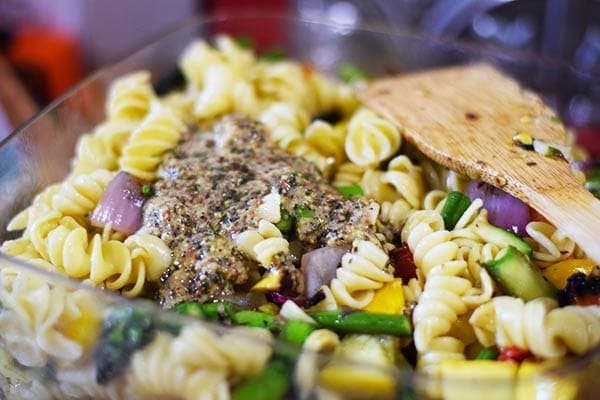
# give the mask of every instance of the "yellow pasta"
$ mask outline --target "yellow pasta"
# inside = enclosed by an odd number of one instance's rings
[[[149,112],[151,103],[156,98],[150,79],[150,73],[147,71],[139,71],[124,76],[116,80],[110,87],[107,103],[107,114],[109,119],[114,120],[128,120],[139,121]]]

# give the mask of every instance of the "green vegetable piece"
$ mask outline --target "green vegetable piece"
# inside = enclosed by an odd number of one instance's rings
[[[307,322],[294,320],[288,320],[284,325],[280,333],[279,337],[295,344],[302,345],[308,336],[316,329],[315,325]]]
[[[552,146],[548,146],[546,151],[545,156],[550,157],[564,159],[566,159],[563,153],[560,149],[557,148]]]
[[[352,83],[364,81],[368,80],[367,74],[359,68],[354,65],[350,64],[343,64],[338,70],[338,75],[344,82],[348,83]]]
[[[281,217],[280,221],[275,224],[278,229],[284,234],[288,234],[292,232],[295,224],[294,218],[288,211],[283,208],[280,209]]]
[[[277,48],[274,48],[267,50],[261,57],[263,60],[271,62],[276,62],[285,59],[285,55],[283,51],[281,49]]]
[[[247,36],[239,36],[235,38],[235,40],[236,44],[241,48],[245,49],[249,49],[253,48],[253,40],[251,37]]]
[[[296,215],[300,218],[310,218],[314,216],[314,211],[307,207],[299,204],[298,204],[294,206],[294,208]]]
[[[275,358],[257,375],[244,382],[233,391],[232,400],[272,400],[283,399],[291,388],[291,379],[292,371],[288,364],[282,360]]]
[[[476,357],[477,360],[497,360],[499,353],[497,347],[493,346],[489,347],[487,347],[481,350],[477,356]]]
[[[239,325],[247,325],[253,327],[266,328],[270,328],[275,320],[275,316],[260,312],[256,311],[246,310],[236,312],[236,313],[232,315],[232,323]]]
[[[479,224],[473,229],[485,242],[489,242],[497,245],[497,246],[502,248],[512,246],[522,253],[530,257],[533,251],[533,250],[530,244],[525,241],[517,235],[505,229],[488,224]]]
[[[365,195],[362,189],[359,185],[353,184],[355,185],[339,186],[338,185],[337,189],[340,193],[346,197],[352,197]]]
[[[226,318],[230,318],[233,312],[231,303],[223,301],[222,302],[206,303],[203,304],[195,301],[190,301],[179,304],[173,308],[173,311],[190,316],[201,318],[205,318],[212,321],[218,321]]]
[[[589,191],[596,197],[600,199],[600,168],[596,168],[589,173],[586,179],[585,188]]]
[[[404,315],[398,315],[374,313],[366,312],[362,311],[346,312],[339,310],[333,310],[331,311],[316,311],[308,314],[321,326],[338,332],[353,333],[380,334],[398,336],[410,336],[412,331],[410,320]]]
[[[152,341],[156,332],[156,328],[151,314],[145,312],[131,307],[126,307],[115,311],[108,316],[104,321],[98,345],[94,356],[96,367],[96,378],[98,383],[103,384],[108,382],[122,373],[128,367],[132,354],[137,350],[142,348]]]
[[[153,190],[151,186],[147,184],[145,184],[141,187],[141,191],[144,196],[150,196],[153,194]]]
[[[528,258],[511,245],[498,253],[495,259],[483,264],[486,269],[499,285],[503,292],[509,295],[522,298],[525,302],[541,297],[547,297],[556,298],[557,290],[549,282],[544,279],[540,271],[530,262]]]
[[[559,116],[555,115],[551,117],[551,121],[554,123],[561,124],[563,122]]]
[[[441,211],[441,215],[444,221],[446,229],[450,230],[454,229],[455,225],[470,205],[471,201],[467,196],[459,192],[453,191],[447,197],[446,201],[442,210]]]

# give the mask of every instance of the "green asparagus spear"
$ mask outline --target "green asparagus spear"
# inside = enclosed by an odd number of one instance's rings
[[[397,336],[409,336],[411,333],[411,327],[409,319],[403,315],[382,314],[359,311],[349,312],[345,312],[341,310],[335,310],[331,311],[319,311],[308,313],[321,326],[338,332],[353,333],[381,334]]]
[[[233,391],[232,400],[271,400],[282,399],[290,389],[291,383],[289,367],[287,363],[277,358],[273,358],[262,372],[243,383]]]

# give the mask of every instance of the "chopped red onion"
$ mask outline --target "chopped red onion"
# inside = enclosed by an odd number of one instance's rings
[[[337,267],[340,265],[342,257],[349,249],[346,247],[323,247],[304,254],[301,260],[301,267],[304,274],[305,282],[305,295],[309,298],[316,294],[322,285],[327,285],[335,276]]]
[[[472,201],[479,197],[483,202],[483,207],[487,210],[489,222],[496,226],[498,226],[513,232],[520,236],[526,236],[525,228],[530,219],[530,210],[527,204],[500,189],[479,180],[474,180],[467,186],[466,193]]]
[[[132,175],[124,171],[120,171],[113,179],[107,187],[102,197],[90,216],[90,220],[93,226],[102,227],[110,223],[113,230],[127,234],[130,234],[138,230],[142,225],[142,208],[146,198],[142,193],[142,186],[138,180]]]
[[[289,300],[297,304],[298,306],[303,307],[306,302],[306,298],[303,296],[292,297],[292,296],[284,294],[278,291],[274,291],[276,292],[271,292],[266,294],[267,300],[281,307],[285,302]]]
[[[584,173],[591,169],[600,167],[600,159],[588,159],[590,160],[582,161],[574,161],[570,164],[572,169],[578,170],[584,172]]]

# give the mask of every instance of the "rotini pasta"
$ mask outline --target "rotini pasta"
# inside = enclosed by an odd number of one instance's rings
[[[361,240],[356,240],[352,246],[352,251],[343,255],[341,267],[337,269],[335,278],[330,283],[331,292],[338,305],[343,306],[348,306],[357,309],[361,309],[367,306],[371,301],[373,297],[373,290],[382,287],[384,282],[388,282],[393,279],[393,275],[387,271],[388,261],[388,256],[384,251],[372,242]]]
[[[541,266],[546,266],[571,257],[577,250],[575,243],[563,233],[546,222],[532,221],[527,224],[526,231],[531,239],[530,243],[535,246],[532,256]]]
[[[156,104],[147,116],[136,129],[132,132],[131,137],[127,144],[123,150],[123,154],[119,161],[121,169],[130,173],[133,175],[142,179],[151,180],[155,178],[155,171],[161,160],[162,154],[176,145],[185,129],[185,125],[171,112],[163,107],[155,103]]]
[[[401,143],[401,135],[397,128],[389,122],[379,117],[369,110],[363,108],[355,112],[350,120],[348,126],[348,131],[345,143],[346,154],[351,161],[360,166],[366,167],[368,166],[373,167],[377,166],[380,162],[389,158],[397,151]]]
[[[494,297],[491,302],[483,305],[474,312],[470,320],[481,343],[496,343],[499,347],[514,346],[529,350],[536,356],[548,359],[563,357],[567,353],[582,354],[594,347],[600,342],[600,306],[570,306],[558,308],[556,301],[548,298],[538,298],[525,303],[520,299],[507,296]]]
[[[229,384],[238,382],[242,379],[253,375],[262,370],[271,355],[271,335],[267,330],[247,328],[235,328],[219,336],[202,325],[185,326],[177,338],[165,333],[159,333],[149,346],[133,355],[129,377],[132,392],[145,398],[163,398],[167,396],[177,396],[184,399],[229,399]]]
[[[110,86],[107,104],[107,115],[110,120],[128,120],[139,121],[147,114],[150,109],[150,104],[156,98],[150,79],[150,73],[147,71],[140,71],[123,76],[117,80]]]
[[[259,222],[258,230],[248,230],[241,233],[234,239],[237,247],[248,256],[266,267],[271,265],[273,258],[278,255],[286,255],[289,251],[289,244],[287,240],[283,238],[281,233],[277,227],[264,219]]]
[[[326,329],[319,329],[312,332],[307,338],[303,345],[301,353],[294,372],[295,378],[298,383],[300,392],[300,398],[304,399],[308,398],[315,385],[321,361],[324,353],[332,353],[339,345],[340,341],[338,335],[333,332]]]

